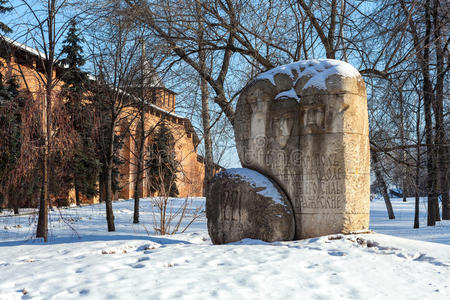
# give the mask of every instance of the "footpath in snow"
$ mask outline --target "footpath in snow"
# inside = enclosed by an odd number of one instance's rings
[[[414,202],[411,198],[405,204],[399,199],[392,199],[397,220],[388,220],[383,200],[371,202],[371,228],[376,234],[336,235],[298,241],[269,243],[248,239],[235,243],[217,246],[211,244],[204,217],[197,219],[185,233],[168,236],[156,236],[153,231],[153,217],[149,198],[141,201],[141,224],[132,224],[133,201],[121,201],[113,203],[116,221],[116,233],[106,232],[104,204],[51,211],[50,241],[46,244],[33,238],[36,220],[33,214],[11,216],[4,212],[0,217],[0,299],[229,299],[450,299],[450,221],[439,222],[434,228],[426,227],[425,205],[421,205],[421,229],[412,230]],[[193,200],[195,206],[204,205],[204,199],[198,198]],[[174,206],[179,205],[180,200],[175,200]]]

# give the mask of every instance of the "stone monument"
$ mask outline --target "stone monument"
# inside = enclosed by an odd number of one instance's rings
[[[337,233],[345,233],[367,229],[369,224],[370,182],[370,158],[368,132],[368,118],[365,85],[358,71],[346,62],[325,59],[301,61],[275,68],[259,75],[244,88],[237,103],[234,131],[238,153],[243,167],[258,171],[277,183],[286,194],[291,202],[295,215],[295,239],[300,239]],[[214,201],[214,195],[207,195],[207,201]]]

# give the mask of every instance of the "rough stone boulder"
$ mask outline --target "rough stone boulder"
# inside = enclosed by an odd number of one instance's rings
[[[206,213],[208,221],[208,228],[209,234],[214,244],[222,244],[237,241],[246,238],[259,239],[267,242],[293,240],[295,232],[295,223],[293,210],[287,197],[278,185],[263,175],[253,170],[243,168],[241,169],[231,169],[218,173],[209,184],[206,193]]]

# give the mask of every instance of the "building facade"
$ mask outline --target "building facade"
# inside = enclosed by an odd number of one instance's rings
[[[147,87],[143,97],[149,97],[145,103],[145,130],[150,130],[164,121],[174,137],[175,141],[175,156],[180,165],[176,181],[180,197],[203,196],[204,166],[202,157],[197,154],[197,147],[199,143],[199,139],[189,119],[175,113],[176,103],[176,94],[163,86]],[[0,70],[4,81],[14,75],[23,90],[29,93],[35,101],[40,101],[39,95],[43,94],[45,90],[43,81],[44,73],[42,66],[45,55],[32,48],[2,36],[1,47],[8,47],[8,57],[0,58]],[[133,197],[134,191],[134,180],[136,176],[136,169],[137,159],[135,155],[137,128],[136,108],[131,105],[124,109],[121,123],[115,130],[120,133],[127,129],[129,133],[124,139],[120,154],[123,163],[118,166],[120,172],[119,181],[120,191],[115,193],[115,199],[128,199]],[[141,197],[153,196],[148,188],[146,171],[143,173],[144,180],[139,192]],[[53,73],[54,78],[60,78],[65,70],[57,65]],[[127,91],[130,97],[136,98],[137,94],[142,96],[142,90],[134,92],[131,87]],[[71,190],[67,196],[70,204],[75,202],[75,192]],[[64,83],[60,80],[54,88],[55,92],[59,92]],[[98,202],[98,197],[91,199],[81,199],[86,203],[93,203]],[[146,150],[151,140],[151,134],[145,140]],[[144,158],[149,155],[145,152]]]

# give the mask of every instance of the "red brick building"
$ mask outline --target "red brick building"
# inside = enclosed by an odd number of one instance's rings
[[[165,120],[175,139],[176,160],[181,163],[181,169],[177,176],[177,185],[180,197],[195,196],[202,196],[203,192],[204,167],[203,160],[197,153],[197,147],[199,143],[199,139],[189,119],[174,113],[176,106],[176,93],[162,86],[146,88],[144,95],[151,94],[153,101],[146,106],[146,130],[156,125],[161,119]],[[43,93],[44,87],[39,75],[43,75],[42,60],[45,55],[34,49],[5,37],[5,45],[10,48],[10,55],[9,59],[0,58],[2,67],[0,71],[4,79],[14,76],[18,79],[20,86],[31,94],[34,99],[38,102],[38,95]],[[135,148],[134,138],[130,136],[124,140],[124,144],[119,155],[124,159],[124,163],[119,166],[121,191],[115,194],[115,198],[129,199],[133,196],[136,159],[131,153]],[[127,123],[116,129],[118,131],[124,130],[128,126],[132,135],[136,133],[136,118],[131,117],[136,113],[135,108],[129,107],[122,112]],[[144,184],[140,188],[140,194],[144,197],[151,196],[147,186],[144,173]],[[55,78],[59,78],[64,70],[56,66],[54,73]],[[72,190],[68,196],[70,202],[74,202],[74,193]],[[64,82],[60,81],[54,91],[59,91]],[[85,202],[97,202],[97,199],[84,199]],[[145,144],[148,145],[148,139]]]

